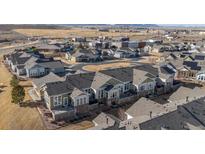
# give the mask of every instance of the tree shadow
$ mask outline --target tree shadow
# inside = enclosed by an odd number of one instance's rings
[[[0,86],[0,88],[3,88],[1,89],[8,87],[5,85],[1,85],[3,86]]]
[[[20,108],[21,107],[26,107],[24,108],[28,107],[33,108],[35,108],[39,105],[35,102],[31,101],[25,101],[21,103],[19,103]]]

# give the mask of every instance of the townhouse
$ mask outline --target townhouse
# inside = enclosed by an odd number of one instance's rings
[[[100,55],[92,52],[91,50],[78,50],[74,52],[71,52],[73,53],[68,52],[65,54],[65,58],[70,61],[77,62],[93,62],[102,61],[102,59]]]
[[[167,66],[172,69],[175,73],[175,77],[179,79],[188,79],[193,80],[200,81],[204,82],[205,80],[205,60],[205,55],[203,54],[196,53],[192,54],[185,54],[183,53],[178,56],[172,59],[171,58],[167,59],[166,60]],[[169,58],[171,55],[170,53],[170,55]]]
[[[66,79],[62,77],[60,77],[52,72],[49,73],[49,74],[43,77],[39,78],[35,78],[32,80],[32,84],[33,88],[35,91],[35,92],[39,98],[40,99],[38,100],[43,99],[43,95],[45,90],[46,84],[47,83],[60,81],[64,81]]]
[[[137,56],[137,54],[136,50],[132,49],[134,48],[123,47],[125,48],[121,48],[114,52],[114,57],[117,58],[133,58]]]
[[[159,74],[159,68],[148,65],[141,65],[136,67],[120,68],[100,71],[100,72],[83,73],[70,75],[65,78],[60,78],[55,75],[51,73],[43,78],[33,80],[34,89],[40,98],[44,100],[47,107],[53,113],[53,118],[57,120],[65,117],[72,118],[80,114],[88,113],[90,108],[94,106],[97,107],[100,105],[110,106],[122,103],[121,100],[127,98],[134,96],[140,97],[143,96],[153,95],[155,94],[158,83],[162,78]],[[170,75],[169,80],[163,80],[164,84],[164,87],[173,85],[173,80]],[[165,72],[161,72],[164,74],[170,74]]]
[[[46,89],[44,92],[44,100],[47,107],[51,112],[53,116],[54,119],[57,120],[65,118],[71,119],[76,117],[75,116],[79,114],[77,113],[83,114],[84,112],[88,112],[88,108],[89,98],[88,94],[85,93],[79,89],[74,87],[68,82],[59,81],[57,82],[47,83],[46,85]]]
[[[106,70],[100,71],[103,73],[119,80],[122,82],[123,82],[123,86],[122,93],[124,95],[131,93],[137,93],[142,95],[153,94],[156,85],[156,81],[158,74],[158,69],[148,65],[142,65],[144,66],[139,66],[132,68],[120,68],[116,69]]]
[[[52,59],[54,58],[46,58],[41,54],[40,54],[37,52],[32,53],[20,51],[21,52],[15,52],[9,55],[6,55],[5,62],[10,68],[13,71],[11,72],[17,75],[17,76],[32,77],[40,77],[48,74],[51,72],[58,74],[62,74],[65,72],[64,65],[61,61],[56,61]]]

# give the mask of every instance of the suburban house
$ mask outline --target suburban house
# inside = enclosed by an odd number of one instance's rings
[[[176,71],[175,71],[166,65],[163,65],[159,67],[159,75],[157,81],[157,86],[163,87],[163,92],[161,93],[164,93],[165,91],[165,93],[171,90],[172,90],[174,82],[174,78],[176,73]]]
[[[109,49],[111,46],[111,42],[109,41],[94,41],[90,42],[87,44],[91,47],[93,47],[97,49]]]
[[[132,82],[134,86],[134,89],[132,89],[138,93],[141,93],[141,95],[154,94],[156,85],[156,76],[153,75],[145,71],[136,69],[133,69],[133,80]]]
[[[98,54],[96,54],[89,50],[78,50],[72,53],[68,52],[67,52],[65,56],[66,59],[70,61],[77,62],[93,62],[102,61],[102,59],[100,55]]]
[[[196,80],[203,82],[205,82],[205,71],[203,70],[204,71],[199,71],[196,75]]]
[[[203,113],[205,104],[205,99],[202,93],[201,94],[202,98],[197,98],[193,100],[188,100],[188,102],[184,104],[177,107],[175,108],[177,109],[159,116],[153,118],[147,121],[145,121],[139,124],[139,128],[143,130],[201,130],[205,128],[205,115],[199,113]],[[182,93],[184,94],[178,94],[178,98],[182,98],[181,96],[186,93],[187,90],[186,90]],[[193,91],[192,94],[196,93],[194,91],[195,89],[191,90]],[[190,93],[186,95],[190,95]],[[187,98],[185,97],[184,97],[185,99]]]
[[[156,87],[158,83],[159,77],[159,71],[157,67],[156,68],[149,65],[139,65],[141,66],[104,70],[99,72],[83,73],[70,75],[65,78],[61,78],[52,73],[42,78],[33,80],[33,86],[38,96],[45,101],[46,105],[53,115],[54,119],[60,119],[67,116],[74,117],[82,113],[87,113],[92,106],[101,105],[110,106],[122,103],[121,100],[135,96],[146,96],[155,94]],[[164,80],[165,86],[172,84],[172,80]],[[165,74],[167,72],[162,72]]]
[[[65,79],[61,77],[60,77],[57,75],[51,72],[49,74],[45,76],[40,78],[36,78],[32,79],[32,82],[33,88],[35,91],[38,97],[41,99],[43,98],[43,93],[45,89],[46,83],[61,81],[64,81]]]
[[[12,72],[16,74],[17,76],[36,77],[40,77],[46,75],[50,72],[52,72],[58,74],[62,74],[65,72],[64,65],[61,61],[56,61],[51,58],[47,58],[41,57],[39,59],[39,56],[32,53],[22,52],[15,52],[11,54],[6,56],[6,58],[5,63],[11,68]]]
[[[121,43],[121,47],[125,47],[134,48],[138,48],[139,44],[139,42],[135,41],[124,41],[122,42]]]
[[[135,50],[131,48],[125,47],[127,48],[121,48],[115,51],[114,53],[114,57],[117,58],[133,58],[137,56],[137,54]]]
[[[123,68],[114,69],[108,70],[104,70],[100,72],[103,73],[117,79],[122,82],[123,82],[123,90],[122,88],[123,95],[126,95],[126,92],[129,96],[129,93],[136,93],[140,95],[144,95],[153,94],[155,89],[156,84],[156,80],[158,77],[158,69],[150,66],[151,65],[142,65],[144,66],[139,66],[132,68],[133,67]]]
[[[72,38],[72,41],[75,42],[86,42],[86,37],[76,37]]]
[[[139,129],[142,130],[183,130],[204,129],[204,125],[200,123],[198,119],[194,117],[183,107],[179,106],[178,109],[168,113],[154,118],[147,121],[143,122],[139,124]]]
[[[79,113],[81,113],[88,112],[88,108],[89,98],[88,94],[87,94],[80,90],[74,87],[68,82],[65,82],[59,81],[57,82],[47,83],[46,86],[44,93],[44,97],[45,103],[47,107],[51,112],[55,120],[66,118],[73,118]]]
[[[48,44],[45,43],[35,46],[38,51],[49,52],[57,52],[61,51],[61,47],[53,44]]]
[[[118,80],[102,73],[98,72],[94,73],[86,73],[75,75],[71,75],[66,78],[66,80],[74,86],[78,88],[87,93],[90,97],[90,103],[95,102],[96,100],[99,102],[105,103],[105,101],[108,103],[112,103],[110,102],[114,101],[120,97],[120,91],[122,86],[123,86],[121,82]],[[81,83],[80,85],[78,84]]]
[[[65,112],[68,111],[70,116],[70,114],[75,115],[84,113],[88,112],[88,105],[94,103],[95,103],[97,99],[99,102],[104,101],[104,99],[106,99],[110,102],[120,97],[119,96],[121,82],[117,80],[103,74],[99,73],[83,73],[85,74],[80,74],[72,75],[68,76],[65,81],[59,81],[50,83],[46,83],[44,91],[44,99],[47,106],[51,111],[53,114],[53,116],[56,120],[57,118],[55,113],[58,113],[62,111],[60,110],[64,110],[63,114],[64,113],[69,114]],[[64,117],[64,114],[63,115],[59,114],[56,115],[61,116],[57,119]]]
[[[46,61],[48,62],[42,61],[35,61],[30,63],[25,66],[26,72],[26,76],[29,77],[38,77],[43,76],[49,73],[50,72],[52,72],[56,74],[63,74],[65,73],[64,64],[60,61]]]
[[[182,79],[197,80],[202,81],[204,80],[203,77],[205,65],[205,56],[200,54],[187,55],[181,54],[181,55],[177,57],[172,59],[166,60],[166,66],[173,70],[173,71],[177,73],[175,73],[175,78]],[[171,54],[170,55],[171,57]]]

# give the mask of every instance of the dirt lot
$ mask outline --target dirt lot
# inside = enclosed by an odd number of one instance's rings
[[[39,114],[36,108],[26,107],[19,107],[19,105],[13,104],[11,102],[11,88],[9,82],[10,84],[11,75],[1,62],[0,66],[0,70],[1,74],[0,79],[0,83],[3,83],[5,87],[3,88],[3,92],[0,93],[0,129],[12,130],[19,129],[44,129],[44,127]],[[25,100],[30,100],[30,99],[27,93],[26,95]],[[25,90],[26,90],[26,93],[28,89],[28,86]]]
[[[129,67],[134,66],[137,64],[135,63],[148,64],[153,64],[157,62],[158,58],[159,57],[153,56],[143,56],[138,59],[134,60],[130,59],[124,59],[116,60],[111,63],[103,64],[93,65],[95,64],[91,65],[87,65],[83,67],[84,70],[92,72],[97,72],[102,70],[118,68]]]
[[[58,38],[73,37],[77,36],[88,37],[108,36],[118,37],[119,36],[128,36],[132,39],[147,39],[156,37],[156,34],[151,33],[137,32],[125,32],[127,31],[119,32],[101,32],[97,30],[88,29],[72,28],[73,29],[68,29],[64,30],[60,29],[14,29],[14,31],[24,35],[27,36],[41,36],[53,38]]]
[[[87,71],[96,72],[107,69],[112,69],[110,68],[114,69],[113,68],[127,67],[131,66],[131,63],[129,61],[125,61],[123,62],[119,62],[107,64],[93,65],[87,65],[82,68]]]

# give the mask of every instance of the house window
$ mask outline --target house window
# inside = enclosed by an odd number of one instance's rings
[[[149,89],[152,89],[153,88],[152,84],[149,84]]]
[[[58,104],[58,97],[54,97],[54,106],[57,106]]]
[[[120,92],[123,93],[123,87],[120,87]]]
[[[84,99],[80,98],[80,105],[82,105],[83,101],[82,103],[83,100]]]
[[[101,91],[101,98],[103,98],[103,91]]]
[[[64,97],[63,100],[63,106],[67,106],[68,104],[68,97]]]
[[[62,104],[62,100],[61,96],[58,96],[58,105],[61,105]]]
[[[77,107],[79,104],[79,99],[77,99]]]
[[[145,87],[143,86],[141,86],[140,89],[142,91],[144,91]]]
[[[84,98],[84,104],[86,104],[86,98]]]
[[[101,92],[100,91],[98,93],[100,99],[100,97]]]

